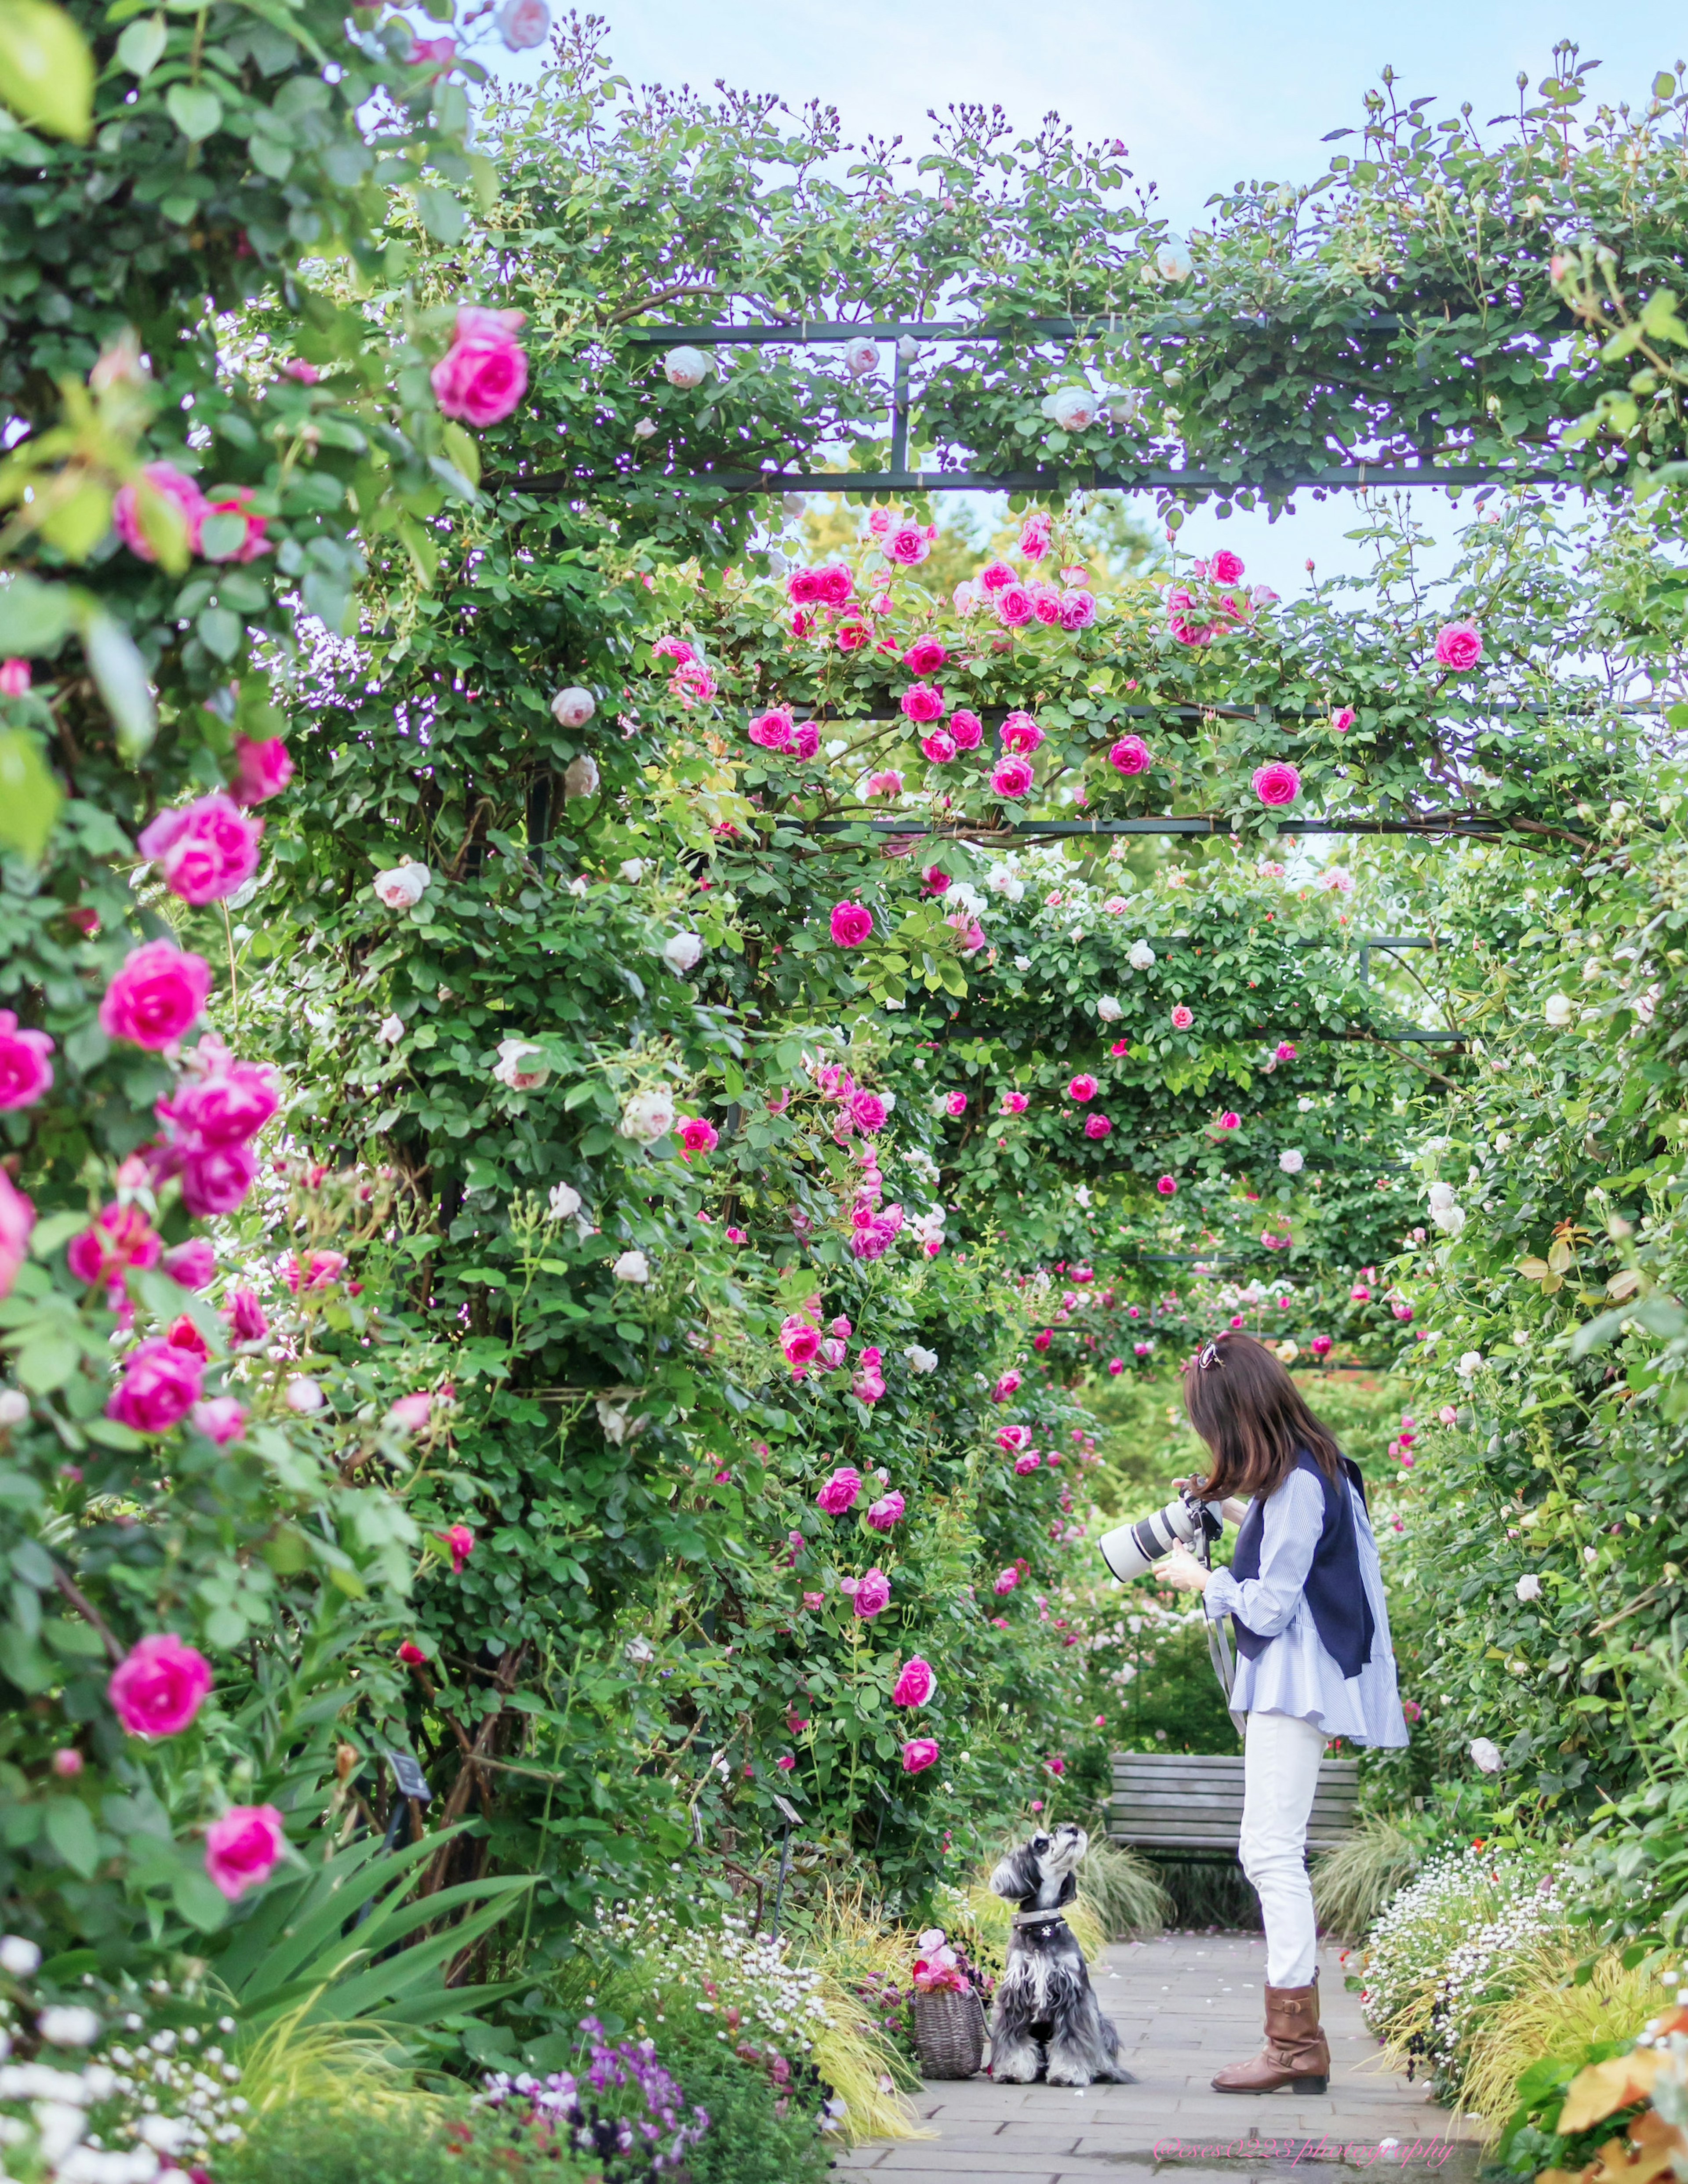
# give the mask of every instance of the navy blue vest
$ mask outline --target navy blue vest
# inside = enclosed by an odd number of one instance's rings
[[[1371,1655],[1376,1625],[1362,1580],[1352,1504],[1344,1481],[1329,1479],[1307,1450],[1301,1451],[1295,1468],[1312,1474],[1321,1484],[1324,1503],[1323,1524],[1303,1590],[1320,1639],[1346,1678],[1357,1676]],[[1240,1526],[1231,1564],[1232,1574],[1240,1580],[1258,1578],[1264,1523],[1264,1497],[1256,1496]],[[1257,1659],[1272,1640],[1251,1631],[1234,1614],[1232,1618],[1237,1647],[1247,1658]],[[1343,1472],[1365,1501],[1363,1479],[1357,1464],[1346,1457],[1340,1459]]]

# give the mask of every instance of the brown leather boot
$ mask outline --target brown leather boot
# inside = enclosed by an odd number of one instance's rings
[[[1266,1987],[1265,2047],[1251,2061],[1223,2070],[1212,2080],[1212,2089],[1223,2092],[1262,2094],[1288,2088],[1300,2094],[1324,2095],[1330,2067],[1329,2048],[1319,2023],[1318,1989],[1316,1976],[1313,1984],[1296,1988]]]

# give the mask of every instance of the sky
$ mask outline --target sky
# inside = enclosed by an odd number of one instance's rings
[[[1024,0],[598,0],[615,69],[636,82],[777,92],[795,108],[814,96],[838,106],[847,137],[902,136],[914,150],[925,147],[928,110],[967,100],[1000,105],[1028,130],[1053,109],[1086,137],[1123,138],[1136,178],[1156,185],[1161,206],[1178,230],[1201,222],[1206,198],[1241,181],[1303,181],[1322,171],[1330,155],[1321,137],[1362,118],[1362,96],[1386,64],[1395,69],[1404,101],[1434,93],[1433,119],[1470,102],[1478,124],[1517,108],[1518,72],[1528,71],[1531,91],[1549,70],[1554,42],[1566,37],[1601,63],[1591,87],[1604,103],[1645,103],[1653,75],[1688,52],[1688,21],[1661,0],[1064,0],[1039,8]],[[1303,494],[1294,518],[1191,516],[1179,542],[1186,551],[1229,544],[1286,598],[1302,588],[1309,555],[1323,575],[1361,569],[1365,559],[1343,536],[1356,517],[1342,495],[1318,507]],[[1452,520],[1446,498],[1418,489],[1423,518],[1445,542]],[[501,76],[533,73],[499,59]]]

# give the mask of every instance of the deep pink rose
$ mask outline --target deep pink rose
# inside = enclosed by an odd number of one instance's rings
[[[0,660],[0,697],[18,698],[28,694],[31,687],[31,664],[27,659],[11,657]]]
[[[820,742],[818,727],[814,723],[805,723],[797,728],[791,746],[792,754],[799,760],[807,761],[813,759],[818,753]]]
[[[1108,753],[1109,762],[1123,776],[1134,776],[1145,771],[1150,763],[1150,753],[1141,738],[1133,734],[1122,738],[1112,745]]]
[[[958,750],[969,750],[978,748],[983,738],[983,724],[977,715],[965,708],[952,713],[948,723],[948,732]]]
[[[431,383],[442,413],[479,428],[498,423],[513,413],[526,389],[528,373],[526,355],[514,337],[526,318],[521,311],[462,307],[457,311],[454,343],[430,373]]]
[[[995,793],[1006,799],[1017,800],[1028,794],[1033,788],[1035,777],[1033,766],[1026,758],[1010,755],[999,760],[990,776],[991,787]]]
[[[1484,655],[1480,633],[1474,623],[1466,622],[1446,625],[1437,633],[1435,651],[1437,662],[1457,671],[1466,671],[1476,666]]]
[[[815,571],[818,599],[834,608],[842,608],[851,599],[854,588],[854,575],[848,567],[840,564],[828,564]]]
[[[1017,1588],[1020,1580],[1018,1569],[1012,1566],[1003,1568],[994,1581],[993,1591],[998,1596],[1006,1596]]]
[[[794,1314],[788,1317],[782,1323],[781,1341],[783,1351],[788,1362],[794,1367],[805,1365],[814,1359],[819,1349],[821,1339],[818,1329],[805,1318]]]
[[[792,571],[787,578],[786,586],[788,599],[793,605],[802,606],[816,604],[822,597],[818,572],[809,568]]]
[[[889,1533],[905,1513],[905,1499],[900,1491],[894,1490],[873,1502],[866,1513],[866,1521],[870,1527],[880,1532]]]
[[[180,950],[167,940],[153,940],[131,950],[100,1002],[99,1022],[109,1036],[159,1051],[181,1038],[199,1017],[211,986],[210,966],[198,954]]]
[[[932,541],[924,527],[917,525],[905,524],[894,528],[883,540],[882,549],[889,560],[903,566],[917,566],[930,554]]]
[[[855,1587],[852,1603],[855,1614],[865,1619],[875,1618],[889,1605],[891,1596],[890,1580],[876,1565],[866,1571]]]
[[[236,1901],[248,1890],[266,1881],[281,1858],[285,1842],[283,1819],[276,1807],[268,1804],[258,1807],[232,1806],[206,1830],[205,1866],[210,1879],[228,1900]]]
[[[719,1134],[714,1126],[703,1117],[688,1117],[681,1123],[679,1134],[686,1151],[706,1153],[715,1150],[719,1142]]]
[[[258,1295],[248,1288],[237,1287],[229,1293],[222,1310],[222,1316],[229,1328],[231,1338],[237,1343],[260,1342],[265,1339],[269,1331],[269,1323]]]
[[[1110,1135],[1112,1125],[1109,1118],[1100,1114],[1093,1114],[1087,1117],[1084,1125],[1084,1134],[1090,1139],[1100,1139]]]
[[[1272,761],[1256,769],[1252,777],[1252,785],[1258,800],[1269,807],[1284,807],[1295,800],[1300,791],[1301,779],[1296,767],[1284,761]]]
[[[224,1396],[200,1402],[193,1407],[190,1420],[195,1428],[220,1447],[242,1437],[248,1414],[243,1406],[232,1397]]]
[[[939,1756],[939,1747],[935,1740],[929,1738],[916,1738],[906,1741],[903,1748],[903,1764],[905,1771],[911,1774],[919,1773],[935,1764]]]
[[[237,486],[215,488],[205,504],[205,517],[235,515],[243,520],[244,530],[239,544],[231,549],[214,554],[204,549],[202,526],[201,547],[209,559],[220,562],[248,563],[271,549],[265,534],[268,518],[251,513],[249,504],[254,497],[252,488]]]
[[[156,461],[144,466],[142,476],[154,493],[172,502],[183,517],[190,553],[199,551],[201,526],[209,509],[202,491],[194,481],[169,464]],[[142,527],[139,488],[133,483],[120,487],[114,499],[113,521],[120,538],[131,552],[146,561],[156,561],[157,555]]]
[[[142,856],[155,861],[168,888],[189,904],[199,905],[231,895],[256,871],[263,822],[248,819],[229,795],[215,793],[182,807],[160,812],[140,834],[137,845]]]
[[[242,1203],[257,1176],[258,1158],[248,1145],[209,1145],[190,1152],[184,1160],[181,1171],[183,1201],[189,1213],[198,1219],[211,1218],[233,1212]]]
[[[447,1547],[450,1555],[454,1574],[460,1575],[475,1547],[476,1535],[467,1525],[459,1523],[453,1525],[444,1533],[437,1535]]]
[[[919,747],[926,758],[933,764],[946,764],[956,757],[957,747],[951,734],[944,729],[935,729],[919,740]]]
[[[1051,1346],[1053,1338],[1053,1330],[1046,1328],[1039,1331],[1033,1339],[1033,1348],[1039,1352],[1047,1351]]]
[[[747,730],[749,739],[760,747],[773,751],[783,751],[788,748],[795,732],[794,716],[788,708],[775,708],[751,719]]]
[[[237,734],[235,739],[237,772],[229,791],[237,805],[252,806],[278,793],[288,784],[294,772],[293,763],[282,737],[256,740]]]
[[[174,1346],[163,1338],[153,1338],[142,1342],[125,1361],[120,1383],[106,1406],[106,1415],[142,1434],[163,1434],[175,1427],[203,1397],[203,1362],[191,1352]]]
[[[162,1262],[164,1272],[182,1286],[196,1291],[208,1286],[215,1275],[214,1251],[209,1240],[196,1237],[166,1252]]]
[[[951,1118],[958,1118],[966,1113],[968,1104],[968,1095],[960,1091],[954,1091],[948,1095],[945,1101],[945,1111]]]
[[[917,639],[903,655],[903,663],[918,677],[924,678],[934,673],[945,665],[950,656],[948,649],[938,638],[929,635]]]
[[[1285,1041],[1278,1044],[1274,1050],[1274,1059],[1279,1062],[1291,1061],[1297,1058],[1297,1048],[1291,1043]]]
[[[1011,1368],[999,1378],[992,1391],[992,1400],[1000,1402],[1008,1400],[1022,1386],[1022,1376]]]
[[[1063,592],[1059,599],[1059,620],[1061,627],[1070,633],[1091,627],[1096,618],[1097,606],[1094,594],[1084,588]]]
[[[1162,1195],[1168,1197],[1177,1194],[1178,1185],[1175,1178],[1169,1174],[1164,1174],[1158,1179],[1156,1186],[1157,1192]]]
[[[188,1081],[171,1100],[158,1103],[159,1119],[174,1125],[184,1139],[196,1140],[196,1148],[243,1143],[258,1134],[276,1113],[280,1094],[270,1067],[237,1061],[219,1046],[209,1057],[214,1064],[202,1076]],[[198,1054],[206,1055],[206,1044],[202,1044]]]
[[[892,1703],[898,1708],[919,1707],[930,1702],[936,1687],[935,1674],[929,1663],[922,1658],[915,1656],[904,1664],[893,1691]]]
[[[1017,1476],[1028,1475],[1040,1467],[1042,1458],[1037,1451],[1033,1451],[1017,1457],[1013,1466],[1014,1474]]]
[[[174,1635],[165,1632],[141,1639],[110,1674],[107,1696],[125,1733],[150,1739],[177,1735],[191,1724],[213,1685],[210,1664],[198,1651]]]
[[[1058,627],[1061,618],[1061,596],[1050,586],[1039,583],[1031,587],[1033,612],[1038,621],[1046,627]]]
[[[1006,627],[1017,628],[1024,626],[1033,619],[1036,608],[1032,591],[1025,585],[1016,580],[995,593],[995,610],[1000,621]]]
[[[128,1268],[149,1268],[158,1262],[163,1245],[142,1208],[114,1201],[105,1206],[90,1228],[73,1237],[66,1251],[67,1267],[76,1279],[89,1284],[120,1279]]]
[[[49,1057],[53,1051],[54,1041],[42,1030],[19,1029],[14,1011],[0,1009],[0,1110],[17,1110],[34,1106],[53,1088],[53,1072]]]
[[[862,1482],[859,1473],[853,1467],[837,1468],[815,1496],[816,1506],[826,1513],[834,1515],[845,1513],[854,1506],[861,1493]]]
[[[1086,1102],[1095,1096],[1099,1088],[1096,1078],[1087,1072],[1080,1072],[1071,1079],[1067,1089],[1068,1097],[1079,1103]]]
[[[1044,732],[1031,716],[1022,711],[1014,711],[1006,716],[1000,733],[1000,739],[1006,752],[1028,757],[1038,749],[1044,739]]]
[[[834,905],[830,916],[831,936],[835,944],[845,948],[854,948],[864,943],[873,930],[872,912],[858,901],[841,901]]]
[[[1313,1336],[1309,1346],[1315,1356],[1321,1358],[1328,1355],[1333,1346],[1331,1338],[1323,1334]]]
[[[941,719],[946,707],[942,690],[926,682],[917,682],[904,692],[900,700],[900,708],[910,721],[918,724],[933,722]]]
[[[1216,584],[1233,587],[1240,582],[1245,572],[1245,565],[1240,557],[1231,549],[1222,549],[1212,556],[1208,569],[1209,578]]]
[[[3,1169],[0,1167],[0,1299],[8,1295],[28,1256],[29,1243],[36,1217],[31,1201],[16,1190]]]
[[[1001,1105],[1001,1111],[1006,1113],[1018,1114],[1025,1112],[1029,1104],[1028,1095],[1017,1090],[1005,1091]]]
[[[850,1100],[850,1112],[858,1130],[867,1136],[876,1134],[883,1128],[887,1118],[887,1111],[883,1100],[877,1095],[866,1091],[858,1091]]]

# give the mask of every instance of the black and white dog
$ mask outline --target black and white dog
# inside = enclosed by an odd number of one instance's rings
[[[1137,2082],[1119,2061],[1118,2033],[1097,2005],[1082,1952],[1061,1911],[1078,1894],[1076,1871],[1088,1848],[1088,1836],[1074,1824],[1064,1823],[1048,1834],[1040,1832],[1004,1858],[990,1878],[992,1892],[1017,1904],[1003,1979],[996,1989],[991,2022],[991,2076],[997,2082],[1030,2083],[1043,2076],[1053,2086]]]

